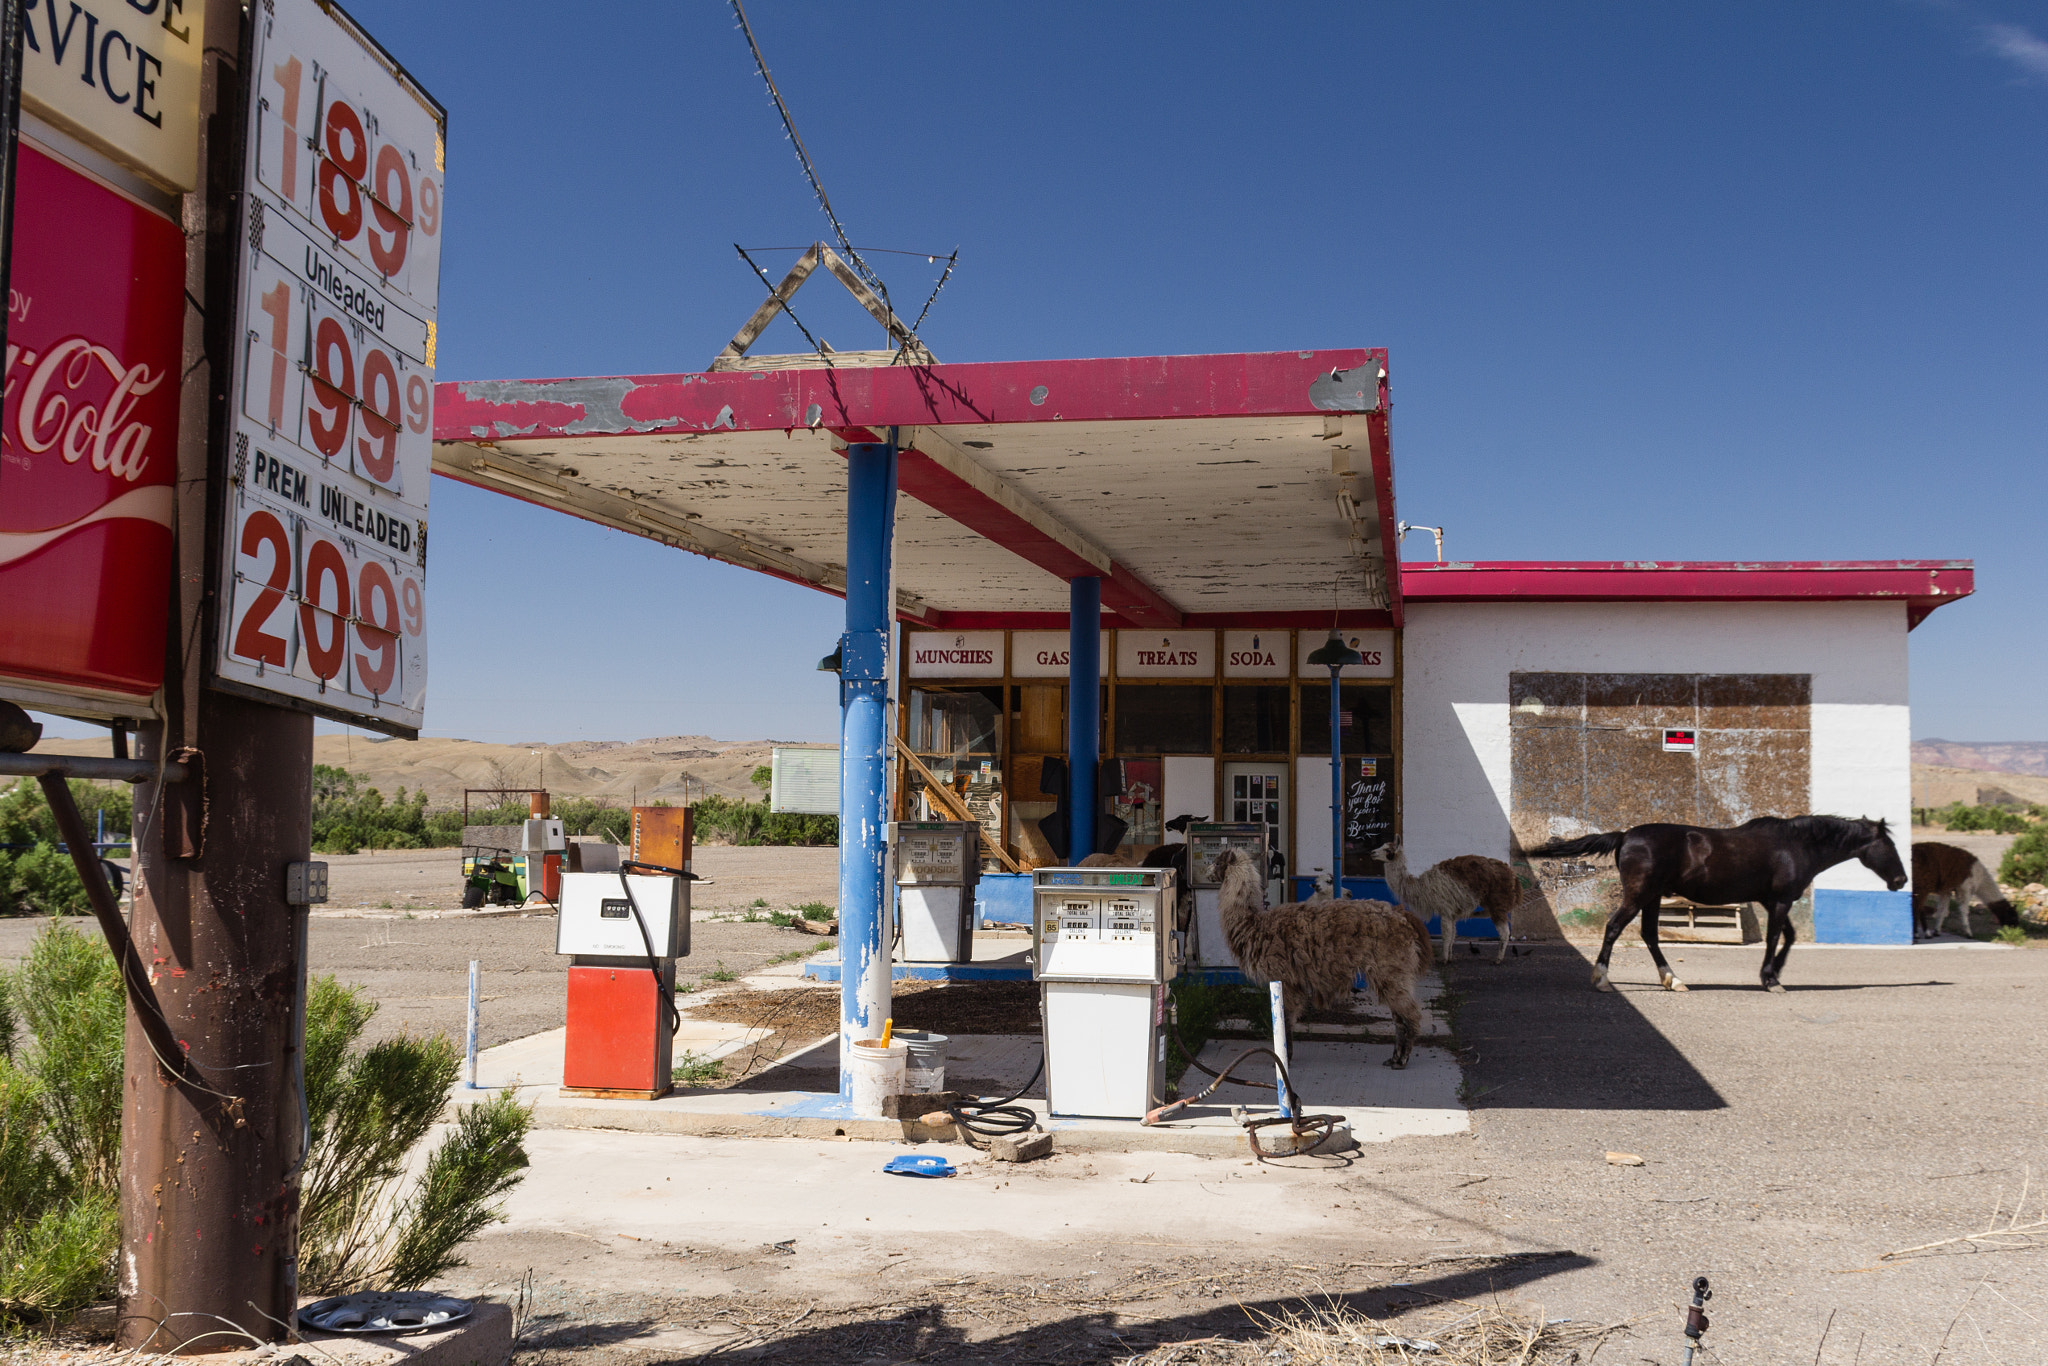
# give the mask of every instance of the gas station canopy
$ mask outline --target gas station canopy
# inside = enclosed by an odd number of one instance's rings
[[[1145,358],[736,370],[668,375],[441,383],[436,390],[434,472],[751,569],[840,593],[846,584],[846,444],[896,439],[900,448],[895,543],[898,615],[931,628],[1065,626],[1072,578],[1100,577],[1105,627],[1328,626],[1334,600],[1347,627],[1400,624],[1399,582],[1385,558],[1395,539],[1385,350],[1353,349]]]

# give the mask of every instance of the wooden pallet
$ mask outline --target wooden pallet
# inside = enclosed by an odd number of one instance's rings
[[[1659,936],[1661,940],[1675,942],[1742,944],[1761,941],[1761,933],[1755,915],[1747,904],[1711,906],[1698,905],[1681,898],[1664,898],[1659,913]]]

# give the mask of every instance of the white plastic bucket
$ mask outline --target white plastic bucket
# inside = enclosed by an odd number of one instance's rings
[[[904,1094],[908,1046],[893,1039],[885,1047],[879,1039],[855,1041],[851,1048],[850,1066],[852,1087],[851,1106],[856,1117],[882,1118],[884,1097]]]
[[[916,1031],[896,1031],[891,1040],[902,1042],[908,1049],[905,1077],[905,1091],[910,1094],[929,1094],[944,1090],[948,1042],[948,1035]]]

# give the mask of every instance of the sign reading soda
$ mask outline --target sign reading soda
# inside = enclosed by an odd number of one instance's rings
[[[162,684],[173,540],[173,492],[179,407],[185,243],[180,227],[23,141],[19,148],[0,454],[0,668],[15,695],[37,700],[45,691],[105,714],[136,714],[122,699],[145,699]]]
[[[441,108],[341,11],[309,0],[265,0],[254,10],[239,318],[214,670],[216,682],[392,734],[413,735],[422,722],[427,672],[425,585],[445,124]]]

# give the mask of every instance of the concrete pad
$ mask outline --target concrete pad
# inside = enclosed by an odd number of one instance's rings
[[[892,963],[892,980],[975,981],[1008,980],[1031,981],[1031,968],[1028,960],[1030,940],[1028,935],[978,933],[974,936],[971,962],[963,964]],[[833,948],[802,962],[802,976],[820,982],[838,982],[841,978],[841,962],[836,944]]]
[[[683,1089],[656,1101],[589,1099],[558,1094],[563,1030],[489,1050],[479,1061],[484,1090],[454,1089],[449,1100],[454,1109],[485,1097],[489,1086],[513,1085],[535,1109],[535,1127],[543,1129],[611,1129],[637,1132],[737,1137],[792,1137],[904,1142],[960,1139],[954,1127],[927,1128],[918,1122],[857,1117],[836,1093],[776,1088],[775,1078],[805,1069],[838,1072],[836,1033],[785,1056],[741,1089]],[[1176,1152],[1217,1156],[1243,1155],[1248,1146],[1232,1107],[1266,1115],[1278,1111],[1269,1064],[1249,1063],[1244,1074],[1255,1086],[1227,1085],[1208,1101],[1153,1127],[1131,1120],[1049,1116],[1041,1084],[1030,1085],[1043,1053],[1039,1036],[953,1036],[948,1045],[947,1086],[994,1098],[1029,1089],[1042,1098],[1019,1100],[1066,1152]],[[1459,1097],[1460,1068],[1446,1049],[1418,1045],[1404,1071],[1382,1067],[1392,1045],[1353,1041],[1302,1040],[1294,1049],[1296,1086],[1311,1113],[1338,1113],[1361,1144],[1468,1132],[1469,1116]],[[743,1026],[685,1020],[698,1051],[739,1049],[754,1032]],[[1241,1040],[1213,1040],[1203,1049],[1202,1062],[1219,1069],[1253,1043]],[[1425,1037],[1441,1038],[1448,1028],[1432,1011],[1425,1010]],[[1191,1091],[1206,1079],[1192,1073],[1182,1084]]]

